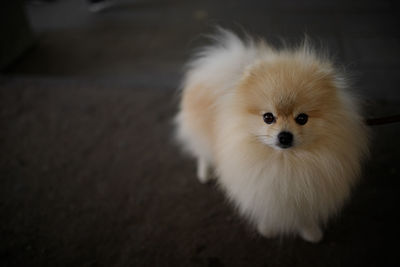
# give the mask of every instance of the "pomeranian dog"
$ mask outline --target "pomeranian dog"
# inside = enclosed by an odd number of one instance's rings
[[[352,188],[359,178],[362,160],[368,151],[368,134],[356,99],[351,93],[347,80],[326,55],[318,54],[307,41],[296,48],[277,49],[263,41],[243,40],[231,32],[221,29],[214,38],[216,43],[203,49],[190,64],[184,80],[179,112],[175,118],[178,139],[185,149],[197,159],[197,175],[200,182],[204,183],[215,177],[227,196],[236,206],[240,214],[250,221],[262,236],[269,237],[286,234],[299,234],[305,241],[318,242],[324,237],[322,230],[328,220],[340,210],[349,196]]]

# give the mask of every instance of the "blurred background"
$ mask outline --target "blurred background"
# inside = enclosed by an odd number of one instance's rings
[[[320,47],[327,48],[340,64],[351,73],[355,89],[364,100],[366,117],[376,117],[400,113],[400,10],[397,1],[385,0],[345,1],[237,0],[221,1],[199,0],[115,0],[111,1],[59,0],[28,0],[24,1],[1,1],[0,10],[0,266],[395,266],[400,265],[396,258],[398,234],[397,226],[399,175],[399,123],[372,127],[372,156],[366,164],[362,182],[341,215],[327,226],[325,239],[320,244],[312,245],[295,238],[277,240],[260,238],[236,214],[215,185],[203,186],[196,181],[194,161],[181,154],[172,139],[173,128],[171,121],[177,109],[178,97],[176,92],[183,74],[185,63],[196,48],[207,42],[203,35],[213,32],[217,25],[263,37],[275,45],[299,43],[306,33]]]

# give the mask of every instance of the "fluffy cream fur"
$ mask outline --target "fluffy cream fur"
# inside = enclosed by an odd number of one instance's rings
[[[321,229],[332,215],[338,212],[348,198],[352,187],[358,181],[361,160],[367,152],[367,133],[355,98],[351,95],[346,81],[327,58],[316,53],[306,42],[297,48],[276,50],[263,41],[255,42],[251,40],[243,41],[229,31],[221,30],[214,45],[206,48],[191,63],[184,82],[180,110],[176,118],[177,136],[186,149],[198,160],[198,176],[201,182],[207,182],[210,178],[210,168],[214,169],[217,181],[238,209],[257,229],[265,238],[281,234],[297,233],[306,241],[317,242],[323,237]],[[294,137],[293,147],[283,149],[278,146],[277,135],[283,131],[290,131]],[[300,112],[309,115],[306,125],[296,124],[295,119]],[[276,121],[268,125],[262,120],[265,112],[273,112]]]

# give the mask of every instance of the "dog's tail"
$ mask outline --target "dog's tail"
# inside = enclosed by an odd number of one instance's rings
[[[253,62],[256,59],[259,52],[259,44],[256,44],[252,39],[248,38],[244,40],[238,37],[237,35],[230,31],[222,28],[217,28],[217,32],[209,37],[212,41],[211,45],[199,49],[192,60],[187,65],[188,70],[183,85],[184,86],[207,82],[214,87],[219,86],[227,87],[238,81],[247,66]]]

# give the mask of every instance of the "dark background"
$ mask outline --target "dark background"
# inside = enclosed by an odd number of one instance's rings
[[[19,47],[29,48],[4,67],[0,76],[0,266],[398,266],[399,141],[400,124],[372,127],[372,156],[365,165],[362,182],[341,215],[328,225],[324,240],[315,246],[296,238],[264,239],[258,236],[235,213],[218,188],[199,184],[195,178],[195,162],[182,154],[173,142],[171,120],[177,108],[177,89],[182,76],[184,63],[197,46],[205,42],[201,34],[212,32],[215,25],[221,25],[239,31],[245,30],[279,45],[282,38],[292,44],[299,42],[306,32],[319,46],[327,47],[342,65],[351,72],[357,92],[365,99],[365,117],[400,113],[400,36],[399,9],[396,1],[289,1],[266,1],[156,0],[118,1],[111,7],[98,13],[90,13],[84,0],[60,0],[44,3],[29,1],[24,3],[31,34],[18,23],[3,22],[0,34],[4,56]],[[19,18],[6,2],[0,5],[4,19]]]

